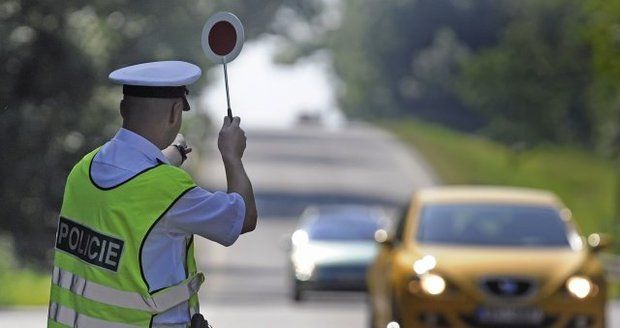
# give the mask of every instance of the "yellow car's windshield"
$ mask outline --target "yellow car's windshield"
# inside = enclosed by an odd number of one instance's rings
[[[421,243],[442,244],[479,245],[484,246],[534,247],[569,247],[568,233],[567,226],[555,208],[543,206],[529,206],[498,204],[433,204],[424,206],[419,222],[416,239]]]

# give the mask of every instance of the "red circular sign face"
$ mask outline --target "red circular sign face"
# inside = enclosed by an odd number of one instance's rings
[[[237,34],[235,29],[233,25],[226,21],[220,21],[213,25],[213,26],[209,32],[208,38],[209,46],[215,54],[221,56],[225,56],[231,53],[236,45],[237,39]]]

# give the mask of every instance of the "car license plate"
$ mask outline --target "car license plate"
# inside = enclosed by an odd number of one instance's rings
[[[476,316],[479,322],[485,324],[538,324],[542,322],[544,314],[541,310],[532,308],[520,308],[499,307],[495,308],[479,308],[476,312]]]

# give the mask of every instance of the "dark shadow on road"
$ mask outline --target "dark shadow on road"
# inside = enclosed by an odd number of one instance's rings
[[[282,269],[278,267],[270,266],[249,266],[229,265],[224,266],[210,266],[204,271],[208,274],[222,274],[229,275],[246,276],[250,276],[255,278],[258,276],[270,276],[277,275],[282,273]]]
[[[369,169],[367,170],[380,169],[385,163],[380,159],[373,159],[361,157],[351,158],[347,158],[335,157],[329,154],[322,155],[316,154],[273,154],[268,153],[264,154],[251,154],[251,161],[259,161],[263,164],[275,163],[280,165],[284,163],[291,165],[297,165],[299,166],[313,164],[311,165],[331,166],[329,167],[339,168],[346,166],[359,169]]]
[[[339,305],[343,303],[362,303],[366,302],[367,298],[367,294],[363,292],[325,291],[306,291],[305,293],[303,302],[298,303],[299,305],[306,306],[310,306],[313,304],[336,303]]]
[[[293,193],[279,192],[256,192],[256,198],[259,214],[261,218],[272,219],[282,219],[297,218],[308,205],[328,205],[345,204],[366,205],[381,206],[393,208],[398,208],[404,205],[391,199],[369,196],[348,194],[336,193],[303,193],[297,192]]]

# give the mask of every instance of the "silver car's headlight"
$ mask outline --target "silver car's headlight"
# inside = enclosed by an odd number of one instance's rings
[[[588,278],[581,276],[574,276],[569,278],[566,283],[566,287],[570,294],[577,298],[582,299],[588,296],[592,292],[593,288],[593,284]]]
[[[302,281],[307,281],[312,277],[315,267],[315,262],[316,254],[313,250],[309,249],[305,246],[299,246],[294,249],[292,256],[293,267],[297,278]]]
[[[297,278],[298,279],[302,281],[306,281],[310,279],[311,278],[315,268],[315,266],[314,262],[310,260],[305,259],[295,263],[295,274]]]
[[[431,295],[439,295],[444,292],[446,287],[446,283],[444,279],[440,276],[436,274],[430,273],[426,273],[420,277],[420,285],[423,291]]]

